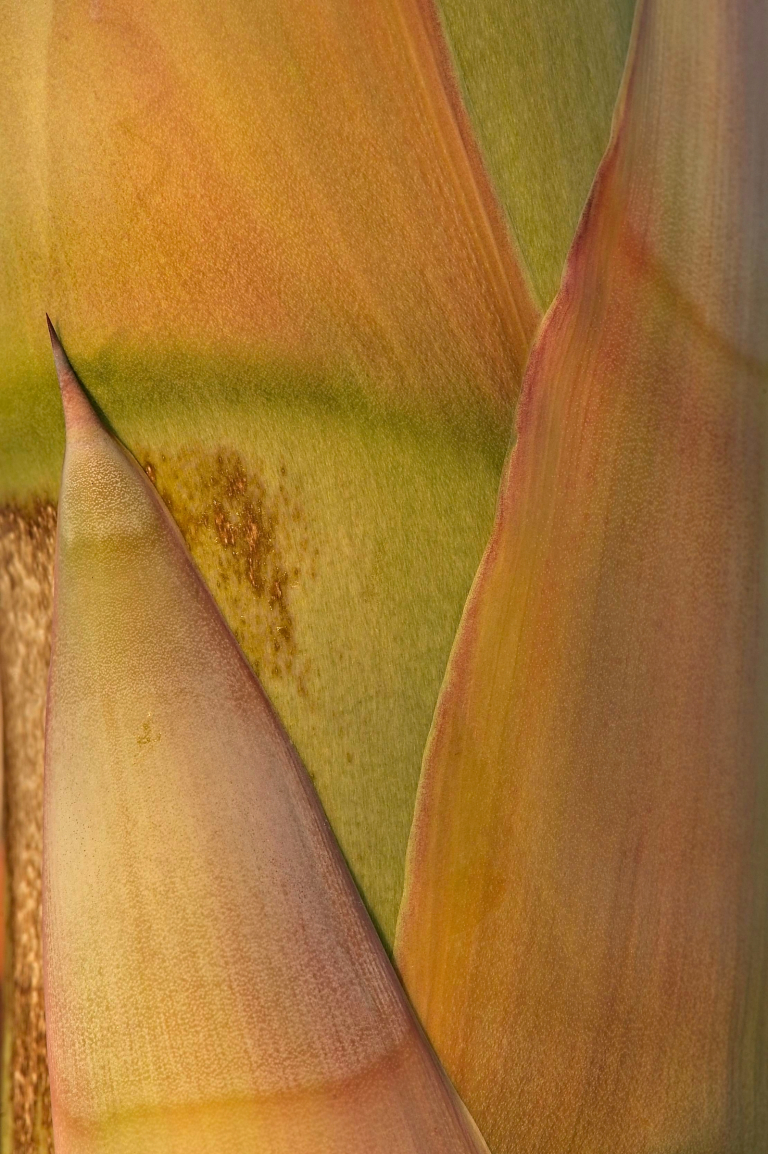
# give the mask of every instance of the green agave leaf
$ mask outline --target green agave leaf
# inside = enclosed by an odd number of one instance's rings
[[[768,443],[768,105],[765,92],[768,10],[762,3],[647,0],[637,23],[634,59],[614,137],[572,250],[563,286],[531,356],[518,419],[518,439],[502,486],[494,532],[469,600],[438,705],[420,785],[395,953],[407,990],[438,1053],[495,1154],[559,1151],[730,1154],[768,1148],[768,840],[766,458]]]
[[[306,771],[192,564],[181,537],[142,470],[101,427],[52,332],[67,424],[67,444],[59,508],[52,654],[46,732],[43,923],[45,990],[54,1135],[57,1154],[299,1152],[476,1152],[487,1150],[426,1044],[347,871]]]
[[[476,0],[438,0],[471,119],[539,301],[547,307],[555,295],[572,238],[610,132],[611,120],[626,56],[636,0]]]
[[[451,640],[489,529],[521,373],[538,316],[447,76],[436,23],[415,0],[247,3],[229,0],[210,9],[155,0],[19,5],[4,0],[0,52],[0,215],[0,500],[55,499],[64,438],[40,317],[49,310],[103,415],[149,471],[181,527],[199,567],[310,769],[346,855],[387,940],[393,936],[419,762]]]

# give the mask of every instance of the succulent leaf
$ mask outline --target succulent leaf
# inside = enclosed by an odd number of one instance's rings
[[[486,1148],[423,1038],[347,870],[305,769],[192,563],[179,533],[143,471],[101,426],[52,333],[67,427],[67,445],[59,506],[52,657],[46,731],[43,924],[45,989],[54,1135],[57,1154],[275,1152],[482,1153]]]
[[[7,178],[3,187],[2,341],[5,366],[0,492],[13,490],[20,470],[38,470],[25,481],[55,491],[60,463],[60,416],[51,397],[48,355],[37,321],[45,302],[80,365],[99,363],[100,401],[115,425],[158,438],[158,424],[221,403],[203,369],[212,360],[220,378],[243,360],[289,397],[301,388],[328,389],[341,404],[350,391],[415,412],[506,421],[538,319],[445,66],[438,24],[424,0],[336,0],[321,4],[275,0],[255,5],[229,0],[212,10],[157,1],[93,0],[57,5],[35,0],[22,10],[5,2],[0,147]],[[149,370],[193,358],[158,391],[125,362],[133,355]]]
[[[539,318],[455,93],[433,11],[419,0],[224,1],[213,7],[159,0],[76,0],[61,4],[0,0],[0,217],[0,500],[56,499],[64,437],[41,315],[49,310],[102,414],[155,479],[202,572],[311,773],[345,855],[387,942],[393,937],[420,759],[453,634],[488,534],[524,362]]]
[[[561,1151],[750,1153],[768,1147],[768,673],[766,513],[768,342],[768,105],[765,99],[768,9],[749,0],[646,1],[636,27],[633,63],[614,135],[570,256],[564,283],[531,356],[520,404],[517,441],[501,489],[495,529],[467,606],[438,705],[420,784],[395,954],[406,988],[441,1059],[496,1154]]]
[[[567,253],[599,162],[608,142],[613,111],[626,58],[635,0],[472,0],[438,0],[472,121],[539,301],[547,307],[557,291]]]

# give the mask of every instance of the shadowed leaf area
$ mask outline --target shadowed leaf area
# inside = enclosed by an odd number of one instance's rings
[[[473,126],[531,279],[536,299],[547,308],[558,288],[567,253],[599,163],[609,139],[611,121],[627,52],[636,0],[458,0],[439,0],[439,5]]]

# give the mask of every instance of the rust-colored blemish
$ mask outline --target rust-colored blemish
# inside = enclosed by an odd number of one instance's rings
[[[137,734],[136,740],[137,746],[144,747],[154,743],[160,740],[160,734],[155,728],[152,719],[151,712],[143,722]]]
[[[292,596],[305,579],[314,579],[317,550],[309,554],[309,532],[305,524],[299,488],[284,462],[279,463],[277,484],[268,485],[265,469],[246,464],[239,452],[223,448],[214,454],[197,449],[142,457],[143,466],[179,526],[192,555],[256,673],[276,679],[291,678],[299,694],[306,698],[306,667],[297,642]]]
[[[38,1154],[42,1150],[53,1151],[42,981],[41,897],[44,724],[47,676],[50,653],[55,516],[53,505],[40,503],[29,511],[11,507],[0,508],[0,678],[2,682],[5,788],[3,821],[6,835],[9,905],[7,924],[6,1028],[10,1030],[10,1070],[3,1070],[3,1110],[10,1114],[8,1129],[12,1154]]]

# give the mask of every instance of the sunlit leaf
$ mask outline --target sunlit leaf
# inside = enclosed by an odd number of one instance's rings
[[[59,4],[0,2],[0,501],[56,497],[64,437],[42,317],[50,311],[79,373],[112,426],[154,477],[211,589],[313,776],[342,848],[387,940],[393,935],[420,759],[451,640],[488,534],[523,365],[538,317],[445,69],[437,25],[418,0],[225,0],[212,6],[151,0],[75,0]]]
[[[84,0],[58,5],[36,0],[25,6],[4,2],[0,147],[6,174],[2,195],[2,277],[3,416],[13,423],[3,432],[2,489],[12,489],[24,475],[51,490],[57,485],[59,423],[38,315],[45,301],[60,320],[81,364],[99,365],[104,410],[134,435],[158,441],[161,427],[221,403],[228,377],[242,360],[287,401],[300,391],[328,394],[344,408],[365,398],[423,415],[490,421],[509,410],[537,319],[459,107],[448,85],[437,27],[421,0],[323,0],[266,0],[258,5],[231,0],[212,8],[153,0]],[[132,371],[131,356],[156,372],[176,363],[181,370],[159,391]],[[29,414],[36,405],[43,412],[50,445],[43,444]]]
[[[768,104],[765,98],[768,9],[752,2],[648,0],[636,28],[636,53],[615,135],[569,259],[564,285],[534,350],[523,388],[517,442],[501,491],[496,528],[470,598],[442,692],[420,786],[395,957],[427,1032],[494,1152],[755,1152],[768,1147],[768,827],[766,510],[768,343]]]
[[[56,1154],[250,1154],[450,1152],[482,1154],[485,1146],[428,1049],[343,862],[308,776],[186,552],[182,539],[145,475],[100,425],[53,336],[67,423],[67,446],[59,509],[52,660],[47,713],[43,906],[45,989]]]

